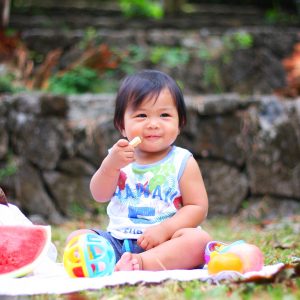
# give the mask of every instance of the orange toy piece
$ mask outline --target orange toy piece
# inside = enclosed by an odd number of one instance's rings
[[[242,261],[239,256],[233,253],[221,253],[213,252],[212,254],[211,252],[211,257],[209,262],[207,266],[208,268],[208,273],[213,275],[218,273],[222,271],[236,271],[242,273],[243,271],[243,265]]]

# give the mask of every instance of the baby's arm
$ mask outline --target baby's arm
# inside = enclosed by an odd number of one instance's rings
[[[121,139],[114,144],[109,153],[103,161],[100,167],[95,173],[92,178],[90,184],[90,189],[93,197],[96,201],[101,202],[105,202],[110,200],[114,193],[116,189],[120,173],[120,169],[124,167],[130,163],[134,161],[134,146],[124,139]]]
[[[169,227],[173,229],[174,232],[181,228],[196,227],[204,221],[207,216],[208,210],[208,198],[201,172],[197,162],[194,157],[190,157],[187,163],[187,165],[179,183],[183,203],[183,207],[176,213],[174,217],[166,221],[167,223],[169,220]]]
[[[145,231],[143,235],[139,238],[138,243],[141,247],[147,250],[152,248],[165,241],[170,239],[177,230],[184,228],[191,228],[196,227],[206,218],[208,210],[208,199],[202,176],[198,165],[196,161],[192,156],[188,161],[184,172],[180,180],[180,188],[183,201],[183,207],[177,211],[177,213],[171,218],[158,225],[151,227]]]

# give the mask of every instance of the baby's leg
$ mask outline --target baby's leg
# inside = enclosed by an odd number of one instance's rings
[[[204,253],[206,244],[211,240],[210,236],[203,230],[196,228],[186,228],[177,231],[171,239],[154,248],[139,254],[131,254],[130,256],[123,254],[116,266],[116,271],[125,270],[133,270],[137,269],[144,270],[159,270],[182,269],[190,269],[198,267],[204,263]],[[136,260],[138,263],[138,268],[136,265]],[[136,268],[132,268],[133,264]]]
[[[187,269],[198,268],[199,266],[204,264],[204,257],[205,247],[208,242],[211,241],[211,237],[204,231],[198,228],[186,228],[177,231],[170,240],[154,248],[140,254],[142,258],[144,270],[161,270],[165,269],[169,270],[174,269]]]

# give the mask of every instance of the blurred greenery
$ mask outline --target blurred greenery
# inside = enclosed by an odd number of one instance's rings
[[[2,163],[3,163],[0,168],[0,182],[6,178],[7,177],[9,177],[13,175],[17,172],[17,166],[12,154],[10,152],[6,157]]]
[[[56,94],[78,94],[90,92],[91,93],[95,93],[99,92],[99,87],[101,83],[100,79],[96,71],[90,68],[86,67],[78,67],[67,72],[61,76],[56,75],[50,78],[49,83],[48,90]]]
[[[25,87],[23,87],[19,84],[15,82],[15,76],[13,73],[9,72],[8,72],[3,75],[0,75],[0,94],[3,93],[16,93],[21,91],[25,89]]]
[[[63,94],[67,95],[71,94],[116,92],[118,85],[118,79],[139,69],[139,65],[146,66],[150,66],[154,68],[166,68],[170,70],[183,66],[187,67],[193,55],[203,63],[203,72],[202,77],[204,87],[214,92],[221,93],[224,89],[220,72],[222,63],[230,63],[236,50],[245,50],[253,46],[253,38],[251,34],[243,31],[238,31],[232,34],[225,35],[223,38],[223,46],[219,49],[212,49],[204,44],[198,45],[198,49],[194,55],[193,50],[176,46],[175,47],[160,45],[156,45],[148,48],[130,44],[126,48],[110,47],[105,44],[98,44],[95,38],[95,28],[88,28],[85,35],[77,45],[81,52],[81,58],[92,50],[95,54],[94,60],[96,66],[86,66],[82,63],[73,68],[62,71],[57,69],[53,71],[48,80],[46,87],[47,91],[57,94]],[[21,89],[25,90],[26,86],[22,80],[18,83],[15,79],[15,75],[9,72],[0,78],[0,92],[12,93],[20,91]],[[99,50],[102,46],[106,48],[102,52]],[[97,70],[97,63],[102,68]],[[110,65],[111,61],[114,65]]]
[[[27,48],[26,54],[27,66],[32,62],[34,66],[31,73],[23,81],[22,74],[18,77],[20,82],[16,82],[15,76],[16,70],[1,73],[0,82],[0,93],[13,93],[27,89],[45,89],[50,92],[63,94],[98,93],[115,93],[120,79],[126,75],[132,73],[141,68],[161,68],[168,73],[184,77],[185,72],[189,72],[190,64],[197,60],[199,64],[198,84],[197,88],[201,92],[220,93],[228,91],[222,72],[225,66],[232,63],[236,51],[247,51],[255,46],[254,36],[245,30],[239,28],[225,33],[220,43],[210,45],[204,40],[197,45],[187,46],[180,45],[172,46],[157,43],[140,46],[133,44],[129,44],[125,47],[108,45],[99,37],[97,25],[93,26],[89,25],[83,29],[83,35],[76,45],[72,45],[72,49],[63,49],[64,53],[58,60],[52,69],[47,70],[47,53],[41,54]],[[185,14],[187,18],[194,17],[193,13],[202,11],[200,4],[217,4],[243,6],[247,9],[248,5],[256,6],[265,13],[265,21],[261,15],[258,9],[256,13],[262,20],[262,24],[268,23],[285,22],[299,18],[299,1],[293,0],[284,1],[280,0],[269,0],[265,1],[245,0],[240,1],[234,0],[213,0],[208,2],[200,0],[166,1],[134,0],[85,0],[81,4],[88,14],[93,6],[89,7],[89,3],[97,6],[97,1],[105,6],[102,11],[113,18],[124,15],[129,18],[135,18],[138,22],[148,18],[163,19],[168,17],[164,10],[173,5],[173,12]],[[12,12],[16,11],[20,14],[27,12],[32,8],[38,8],[30,13],[45,14],[49,10],[53,15],[56,1],[42,5],[38,0],[27,1],[17,0],[12,2]],[[48,77],[38,86],[33,86],[32,82],[40,81],[35,76],[43,78],[37,71],[40,66],[44,67]],[[95,65],[80,63],[80,59],[86,58],[91,52],[92,51],[97,54],[93,57]],[[103,45],[107,46],[106,52],[101,52],[97,47]],[[8,36],[16,33],[9,28],[5,31]],[[74,2],[74,14],[78,13],[77,3]],[[100,68],[96,65],[99,60],[103,63]],[[61,6],[72,8],[72,3]],[[182,78],[178,78],[181,82],[183,88],[184,82]],[[115,66],[109,65],[111,58]],[[76,64],[72,61],[68,61],[73,56]],[[181,10],[175,9],[174,6],[180,6]],[[19,64],[16,69],[21,69]],[[67,28],[59,28],[63,31]],[[101,6],[97,7],[101,11]]]
[[[156,1],[144,0],[110,0],[112,1],[104,0],[98,0],[99,3],[118,3],[125,12],[133,15],[142,13],[143,16],[147,16],[149,14],[156,14],[157,7],[162,8],[165,3],[172,6],[185,5],[190,6],[194,4],[215,4],[230,5],[247,6],[252,5],[266,10],[271,9],[278,9],[289,12],[296,11],[299,4],[297,0],[263,0],[265,1],[257,0],[195,0],[182,0],[180,1],[176,0],[162,1],[154,0]],[[31,3],[38,2],[38,0],[31,0],[29,1],[19,0],[12,1],[13,7],[21,7],[19,8],[27,7]],[[88,4],[89,0],[84,1]],[[94,0],[89,2],[95,3]],[[140,12],[137,12],[139,8]]]
[[[187,63],[189,60],[189,54],[187,50],[183,48],[175,47],[157,46],[152,49],[152,50],[150,54],[150,61],[154,64],[164,65],[168,67],[173,68],[179,65],[183,65]]]
[[[13,79],[13,75],[11,74],[5,74],[7,75],[0,76],[0,93],[12,93],[16,90],[15,89],[11,83],[11,82]]]
[[[273,24],[279,24],[277,23],[284,24],[288,24],[292,22],[296,22],[299,21],[299,12],[297,16],[297,14],[292,14],[284,11],[280,8],[274,7],[276,8],[271,8],[265,11],[265,18],[268,23]],[[300,3],[298,0],[299,4],[299,11],[300,9]]]
[[[161,19],[163,16],[163,8],[160,1],[140,0],[119,0],[121,10],[126,17],[131,18],[139,18],[143,17],[157,19]]]

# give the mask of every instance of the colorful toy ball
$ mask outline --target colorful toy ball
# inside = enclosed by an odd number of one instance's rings
[[[73,237],[68,243],[64,251],[63,258],[63,264],[65,269],[70,277],[97,277],[101,276],[110,275],[113,271],[115,266],[116,260],[114,250],[111,244],[103,237],[96,234],[90,233],[86,233]]]

